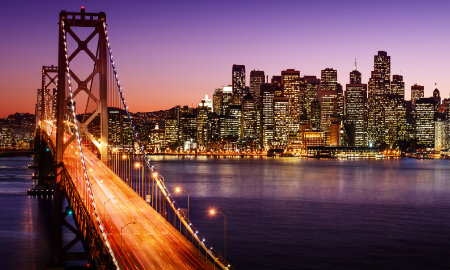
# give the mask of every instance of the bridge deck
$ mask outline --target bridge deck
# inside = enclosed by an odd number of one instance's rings
[[[91,152],[84,146],[83,151],[95,201],[100,217],[103,221],[104,202],[111,198],[115,198],[107,203],[105,209],[105,219],[103,223],[114,253],[122,269],[213,269],[214,265],[189,241],[157,212],[144,200],[115,174]],[[74,140],[67,148],[64,157],[64,164],[76,163],[78,146]],[[123,252],[121,248],[121,227],[128,223],[133,221],[137,223],[128,225],[123,231]],[[74,179],[76,167],[66,166],[68,171]],[[79,177],[76,181],[85,181]]]

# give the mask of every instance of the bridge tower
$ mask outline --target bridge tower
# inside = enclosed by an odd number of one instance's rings
[[[64,139],[64,122],[70,98],[66,95],[67,91],[66,87],[68,83],[67,65],[71,62],[83,51],[91,58],[94,64],[94,69],[85,79],[79,77],[71,68],[70,75],[76,85],[73,94],[74,98],[82,92],[86,93],[89,99],[95,102],[97,108],[86,121],[78,123],[80,133],[88,137],[98,149],[103,162],[107,162],[108,138],[108,115],[107,102],[108,98],[107,65],[107,43],[103,23],[107,22],[105,12],[95,13],[86,13],[83,6],[80,12],[71,12],[61,11],[59,24],[59,38],[58,61],[59,70],[58,77],[57,104],[57,137],[56,141],[57,155],[57,163],[63,162],[63,153],[68,144],[74,139],[74,135],[65,144]],[[67,62],[65,54],[64,32],[71,36],[76,43],[77,47],[68,57]],[[100,143],[88,130],[88,125],[95,119],[98,114],[100,118]],[[73,28],[81,28],[92,29],[91,34],[84,40],[77,35]],[[98,34],[98,40],[97,51],[93,52],[88,46],[93,39]],[[97,96],[88,86],[93,84],[96,77],[98,77],[98,82],[99,90]]]
[[[68,94],[69,74],[73,84],[73,98],[83,92],[87,94],[89,100],[95,102],[96,108],[84,122],[78,121],[79,134],[85,136],[98,148],[102,162],[107,162],[108,156],[108,110],[107,105],[108,97],[107,66],[108,62],[107,53],[107,44],[104,26],[106,16],[105,12],[95,13],[86,13],[83,6],[80,12],[73,12],[61,11],[59,18],[58,72],[56,99],[56,161],[57,165],[55,197],[54,218],[55,223],[52,263],[56,265],[60,264],[63,258],[62,250],[62,225],[67,226],[62,209],[64,192],[61,182],[63,175],[63,170],[62,166],[65,149],[72,141],[77,139],[75,134],[68,138],[64,137],[69,135],[65,130],[65,122],[70,112],[71,98]],[[76,74],[71,67],[68,75],[68,65],[79,56],[84,51],[93,63],[93,70],[85,79]],[[88,130],[88,126],[97,116],[100,120],[100,138],[96,138]],[[69,47],[69,35],[75,42],[75,49],[67,54],[65,48]],[[76,33],[80,28],[91,33],[85,39]],[[96,50],[91,50],[88,45],[95,42],[96,37],[98,41]],[[98,92],[91,90],[94,83],[98,86]],[[91,66],[84,66],[82,70],[90,70]]]

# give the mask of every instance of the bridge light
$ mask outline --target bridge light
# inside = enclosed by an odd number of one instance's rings
[[[215,215],[216,211],[215,209],[210,209],[209,214],[211,215]]]
[[[158,175],[158,173],[156,172],[155,173],[154,171],[153,176],[155,179]]]
[[[124,153],[124,155],[122,155],[122,159],[127,159],[127,157]]]
[[[177,193],[181,192],[181,188],[180,187],[176,187],[175,190]]]
[[[136,162],[135,165],[136,168],[139,168],[140,167],[140,163],[138,162]]]

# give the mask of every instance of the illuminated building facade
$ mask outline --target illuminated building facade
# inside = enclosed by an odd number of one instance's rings
[[[274,123],[275,127],[274,138],[274,142],[273,144],[279,147],[287,147],[289,143],[289,132],[288,123],[290,115],[289,105],[290,107],[289,99],[282,95],[280,96],[275,96],[273,100],[274,100]]]
[[[285,98],[287,98],[289,103],[288,108],[288,116],[286,122],[289,134],[289,138],[288,139],[290,144],[293,145],[298,143],[299,137],[298,139],[300,128],[300,91],[300,71],[292,69],[289,69],[282,71],[282,79],[283,93]]]
[[[244,93],[245,89],[245,65],[238,65],[234,64],[232,67],[232,93],[237,96],[242,97]]]
[[[354,146],[363,147],[367,146],[367,84],[361,84],[361,73],[355,70],[350,73],[350,82],[352,83],[346,85],[345,98],[345,107],[346,123],[350,127],[351,133],[351,140],[350,146]]]
[[[435,138],[435,126],[434,122],[435,112],[435,100],[432,98],[419,98],[415,104],[415,125],[417,145],[420,148],[434,148]]]
[[[260,89],[261,105],[260,109],[261,129],[261,140],[262,146],[266,148],[271,146],[272,142],[274,138],[274,101],[276,85],[266,83],[261,85]]]
[[[256,104],[260,105],[260,88],[261,84],[265,83],[265,75],[264,71],[254,70],[253,69],[250,73],[250,84],[249,91],[255,100]]]
[[[415,84],[411,86],[411,100],[414,105],[415,103],[419,98],[423,98],[424,96],[424,86],[416,84]]]

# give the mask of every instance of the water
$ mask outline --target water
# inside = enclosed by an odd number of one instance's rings
[[[31,187],[32,180],[31,175],[32,171],[27,168],[27,165],[32,163],[32,158],[28,157],[0,157],[0,269],[43,269],[50,259],[50,217],[51,199],[41,199],[26,196],[26,189]]]
[[[278,159],[222,159],[167,157],[152,157],[155,167],[165,177],[166,185],[172,190],[179,185],[190,191],[191,219],[216,249],[223,250],[223,216],[209,217],[206,211],[212,206],[227,214],[227,257],[237,269],[448,269],[450,265],[450,162],[445,160],[359,160],[351,161],[286,158]],[[31,173],[25,166],[31,162],[31,158],[0,158],[0,269],[37,269],[49,260],[48,200],[25,197],[25,189],[30,186]],[[180,194],[175,197],[180,205],[187,206],[186,194]]]

